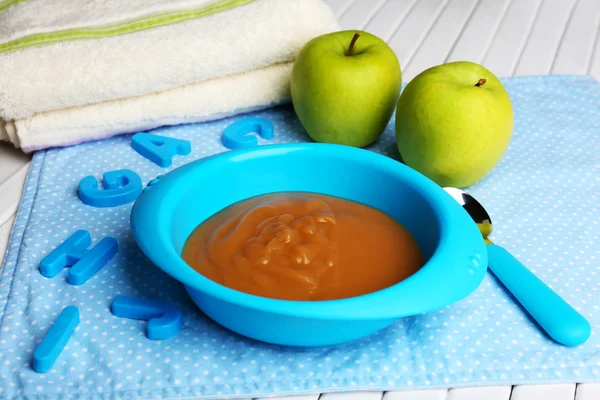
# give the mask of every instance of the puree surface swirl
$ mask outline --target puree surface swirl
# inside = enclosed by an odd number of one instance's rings
[[[293,300],[323,300],[344,298],[369,293],[392,285],[411,275],[421,267],[423,259],[419,246],[411,235],[403,226],[383,212],[362,204],[339,198],[311,193],[276,193],[251,198],[232,205],[203,222],[192,234],[186,243],[183,253],[186,262],[208,278],[233,289],[265,297]]]

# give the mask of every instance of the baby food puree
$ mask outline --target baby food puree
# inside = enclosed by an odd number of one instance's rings
[[[423,255],[417,243],[408,230],[388,215],[374,208],[348,200],[319,194],[294,192],[263,195],[239,202],[221,211],[199,225],[190,236],[185,244],[182,256],[187,263],[206,277],[230,288],[259,296],[291,300],[333,300],[367,294],[395,284],[416,272],[423,265]]]

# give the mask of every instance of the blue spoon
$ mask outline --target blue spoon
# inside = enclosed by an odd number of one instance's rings
[[[489,268],[508,290],[547,334],[556,341],[567,346],[575,346],[584,343],[589,337],[591,333],[591,327],[588,321],[555,292],[506,250],[499,246],[492,243],[488,238],[492,231],[492,221],[485,209],[473,196],[457,188],[447,187],[443,189],[452,196],[469,214],[478,226],[487,244]]]

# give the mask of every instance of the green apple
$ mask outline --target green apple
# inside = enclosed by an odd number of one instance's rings
[[[479,181],[499,162],[506,150],[512,135],[514,119],[510,97],[498,78],[486,68],[476,63],[460,61],[448,63],[430,68],[422,72],[409,83],[401,94],[397,107],[395,124],[397,142],[401,157],[407,165],[420,172],[442,186],[467,187]]]
[[[358,147],[369,145],[378,139],[387,125],[397,103],[401,87],[401,71],[398,59],[392,49],[381,39],[364,31],[338,31],[316,37],[305,44],[298,54],[293,66],[291,80],[291,93],[294,110],[307,133],[314,141],[341,144]]]

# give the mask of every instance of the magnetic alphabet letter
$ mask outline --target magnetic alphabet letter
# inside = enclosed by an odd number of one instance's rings
[[[54,277],[63,269],[68,266],[71,266],[68,275],[68,282],[73,285],[81,285],[87,281],[105,265],[118,251],[118,244],[115,238],[108,237],[104,237],[96,246],[89,250],[88,249],[91,243],[91,237],[88,231],[82,230],[78,230],[41,261],[40,266],[40,271],[43,276],[50,278]]]
[[[132,138],[131,146],[134,150],[143,156],[161,167],[165,168],[171,166],[172,162],[172,157],[176,155],[188,155],[191,151],[191,144],[189,141],[141,132],[136,134]]]

